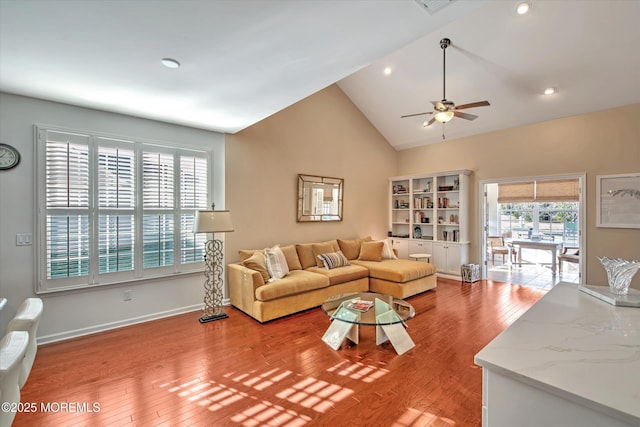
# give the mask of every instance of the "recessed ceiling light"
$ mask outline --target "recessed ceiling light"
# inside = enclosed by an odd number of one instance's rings
[[[551,95],[555,93],[556,93],[556,88],[552,87],[549,87],[545,89],[544,92],[545,95]]]
[[[180,63],[176,60],[171,58],[163,58],[161,61],[163,65],[169,68],[174,68],[172,69],[178,68],[180,67]]]
[[[529,11],[531,7],[531,3],[524,1],[526,2],[521,2],[517,4],[516,8],[516,12],[520,15],[524,15],[525,14]]]
[[[387,76],[392,74],[392,70],[391,67],[385,67],[383,71],[386,76],[387,74]]]

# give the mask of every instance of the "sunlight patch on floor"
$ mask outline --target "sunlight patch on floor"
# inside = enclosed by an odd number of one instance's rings
[[[450,419],[438,417],[437,415],[427,412],[420,411],[409,407],[406,412],[390,426],[395,427],[402,427],[425,426],[430,426],[436,424],[442,426],[442,425],[449,426],[456,426],[456,423]]]
[[[320,380],[312,378],[306,378],[301,381],[277,394],[277,398],[285,399],[292,403],[308,408],[320,413],[324,413],[332,409],[336,403],[345,399],[354,392],[350,389],[346,388]]]
[[[251,407],[232,417],[232,421],[240,423],[244,426],[249,427],[263,426],[267,425],[293,427],[301,426],[306,424],[311,421],[310,417],[302,415],[291,410],[288,410],[278,405],[275,405],[267,401],[262,401]]]
[[[369,383],[375,381],[390,372],[386,369],[358,362],[354,363],[347,361],[343,361],[328,369],[328,372],[333,372],[338,375],[347,377]]]
[[[301,411],[308,410],[318,414],[326,413],[335,408],[335,405],[353,394],[353,390],[315,378],[298,375],[290,371],[276,368],[261,372],[256,370],[246,373],[230,373],[225,376],[226,380],[238,386],[232,386],[211,380],[203,381],[199,378],[180,384],[173,381],[160,385],[169,392],[214,412],[226,409],[233,405],[240,405],[236,414],[232,416],[233,421],[248,427],[270,425],[293,427],[301,426],[313,420],[310,416],[281,406],[268,400],[275,399],[286,400],[300,407]],[[368,381],[372,381],[389,371],[380,370],[358,363],[350,368],[337,366],[331,369],[339,370],[342,374]],[[273,392],[266,389],[278,386]],[[240,403],[243,399],[247,402]]]

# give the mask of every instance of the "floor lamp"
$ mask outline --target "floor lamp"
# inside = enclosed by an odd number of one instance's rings
[[[194,233],[212,233],[212,238],[205,243],[205,279],[204,288],[205,292],[204,299],[204,315],[199,319],[200,323],[204,323],[229,317],[222,309],[223,291],[222,287],[223,285],[222,275],[223,271],[223,245],[221,240],[215,240],[215,233],[234,232],[231,220],[231,216],[229,211],[216,211],[214,203],[211,210],[197,211],[195,216]]]

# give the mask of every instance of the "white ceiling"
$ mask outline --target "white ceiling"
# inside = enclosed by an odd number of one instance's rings
[[[9,92],[222,132],[237,132],[336,82],[397,150],[441,141],[442,124],[422,128],[423,117],[399,119],[401,115],[431,110],[430,101],[442,98],[442,53],[438,40],[448,36],[453,44],[447,51],[447,98],[459,104],[488,99],[493,105],[464,111],[481,116],[472,122],[455,118],[444,127],[448,139],[640,102],[640,0],[533,0],[532,12],[521,17],[515,14],[516,0],[456,0],[432,14],[416,0],[132,0],[126,1],[109,0],[0,0],[0,90]],[[165,57],[176,58],[183,66],[174,70],[163,67],[159,60]],[[558,93],[548,98],[540,94],[546,86],[557,86]],[[386,77],[381,71],[388,65],[394,72]]]

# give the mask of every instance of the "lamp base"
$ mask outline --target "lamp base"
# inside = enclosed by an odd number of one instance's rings
[[[230,317],[225,313],[223,312],[219,313],[210,315],[206,315],[199,318],[199,322],[201,323],[205,323],[213,321],[222,319]]]

